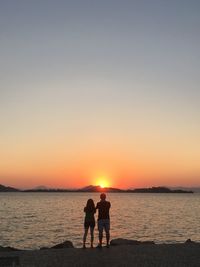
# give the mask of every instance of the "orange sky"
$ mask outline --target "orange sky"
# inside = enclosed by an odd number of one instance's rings
[[[81,140],[78,141],[74,136],[74,141],[69,142],[59,139],[56,143],[53,135],[51,141],[46,138],[41,140],[37,145],[34,138],[23,145],[24,140],[21,142],[12,144],[12,149],[5,144],[2,146],[0,166],[1,172],[1,183],[23,188],[28,188],[40,185],[45,185],[51,187],[80,187],[91,184],[100,184],[102,181],[109,186],[125,188],[134,187],[161,185],[178,186],[176,185],[193,186],[198,186],[199,182],[199,165],[197,160],[200,152],[195,150],[192,139],[190,143],[183,145],[184,140],[174,140],[173,144],[169,142],[169,139],[146,140],[139,137],[136,141],[131,140],[127,145],[127,139],[120,144],[117,140],[109,138],[105,135],[102,139],[94,140],[85,137],[85,143]]]

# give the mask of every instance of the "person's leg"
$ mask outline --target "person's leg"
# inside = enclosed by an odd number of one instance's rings
[[[103,246],[102,245],[103,233],[103,225],[100,219],[98,222],[99,239],[99,247]]]
[[[93,248],[94,234],[94,227],[90,227],[91,241],[91,248]]]
[[[110,221],[108,220],[105,224],[106,237],[107,247],[109,247],[110,235]]]
[[[100,232],[99,230],[99,245],[102,246],[103,233],[102,229]]]
[[[106,236],[107,248],[109,246],[110,236],[110,231],[108,229],[106,232]]]
[[[85,245],[88,232],[88,227],[85,227],[85,231],[83,237],[83,248],[87,247]]]

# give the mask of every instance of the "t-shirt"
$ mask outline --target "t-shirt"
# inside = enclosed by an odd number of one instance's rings
[[[97,203],[96,210],[97,208],[99,212],[98,213],[98,220],[104,219],[108,219],[110,218],[109,215],[109,210],[111,206],[110,202],[106,201],[101,201]]]

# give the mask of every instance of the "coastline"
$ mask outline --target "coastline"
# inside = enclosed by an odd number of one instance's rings
[[[189,194],[194,193],[192,190],[181,188],[176,187],[178,188],[171,189],[165,186],[150,187],[146,188],[124,189],[109,187],[102,187],[98,185],[96,186],[92,185],[86,186],[82,188],[77,189],[57,188],[48,188],[44,186],[30,189],[20,189],[8,186],[3,186],[5,185],[0,184],[0,192],[16,192],[33,193],[38,192],[47,193],[45,192],[52,193],[57,192],[64,193],[62,192],[82,193],[132,193],[181,193],[185,193]]]
[[[74,267],[83,266],[92,266],[101,267],[114,266],[153,267],[157,266],[162,267],[180,267],[195,267],[200,266],[200,243],[198,243],[188,240],[184,243],[170,244],[154,244],[150,242],[139,243],[137,244],[138,241],[130,240],[126,240],[123,242],[118,242],[118,245],[112,245],[108,248],[104,247],[101,249],[94,248],[94,249],[87,248],[85,249],[68,247],[70,248],[56,248],[37,250],[5,251],[0,250],[0,263],[3,258],[17,263],[13,266],[28,267],[57,267],[70,266]],[[131,244],[127,244],[128,241],[135,242]],[[6,266],[12,266],[12,265],[4,265]],[[122,241],[125,239],[119,239]]]

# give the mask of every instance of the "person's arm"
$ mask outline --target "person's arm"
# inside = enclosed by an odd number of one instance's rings
[[[100,203],[97,203],[96,206],[95,210],[96,208],[96,211],[99,207],[98,204]]]

